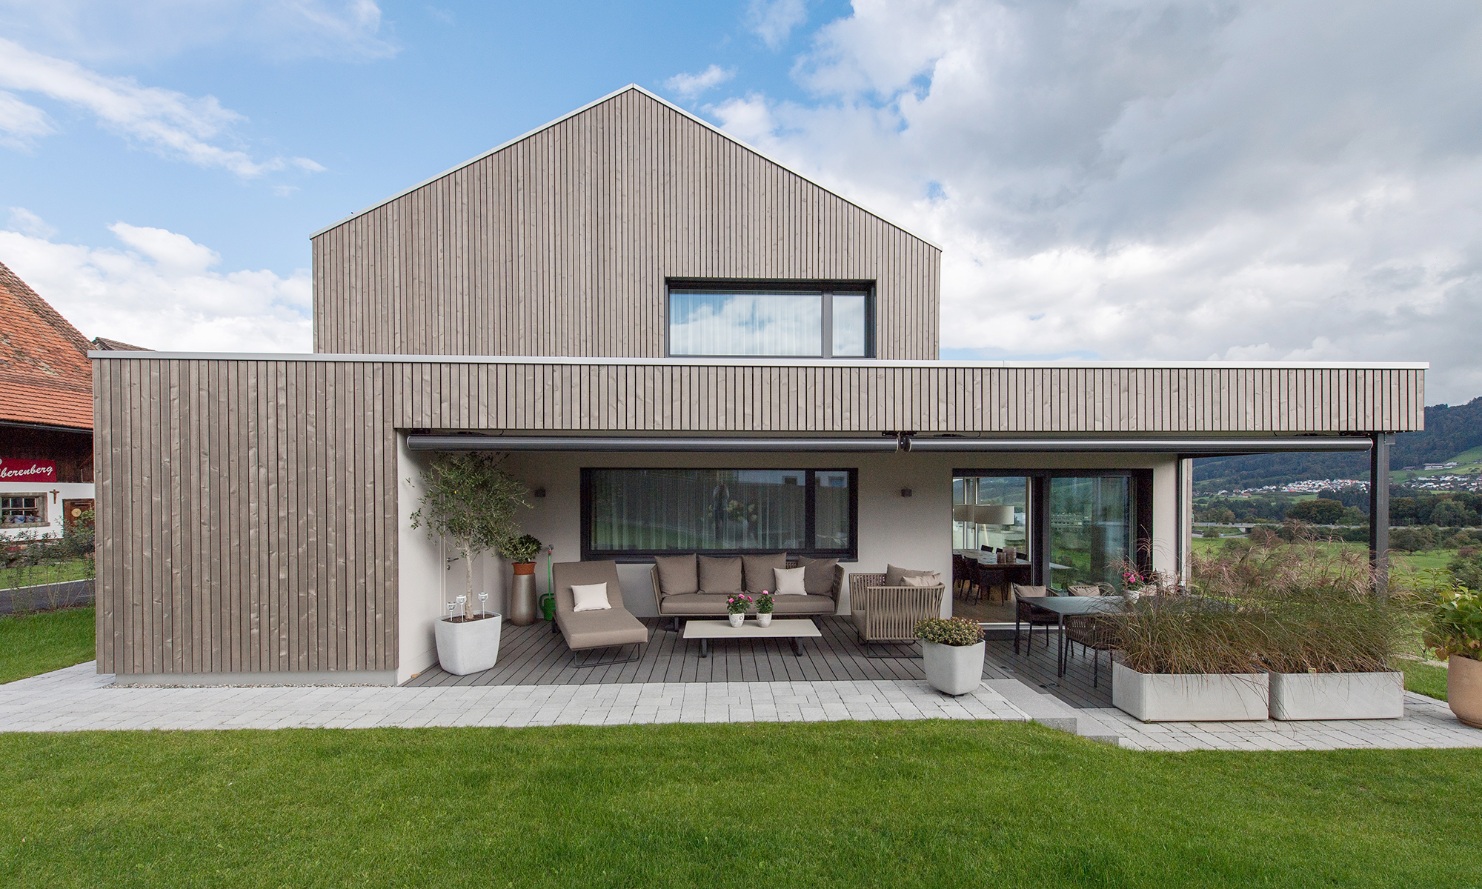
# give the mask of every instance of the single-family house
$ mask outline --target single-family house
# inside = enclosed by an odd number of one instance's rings
[[[1387,466],[1387,437],[1422,425],[1424,364],[940,361],[940,248],[637,87],[628,87],[313,234],[314,353],[245,355],[95,352],[98,496],[98,669],[135,682],[399,682],[434,662],[432,628],[457,580],[439,543],[410,526],[428,453],[451,448],[496,450],[535,496],[524,526],[555,549],[555,560],[616,559],[630,612],[655,615],[648,565],[671,552],[786,552],[839,558],[850,571],[882,571],[887,563],[951,573],[954,549],[1017,550],[1014,567],[1035,583],[1116,582],[1120,563],[1180,574],[1188,556],[1192,456],[1283,450],[1367,450]],[[476,567],[497,604],[508,583],[507,568],[491,555]],[[1023,344],[1037,353],[1074,344]]]

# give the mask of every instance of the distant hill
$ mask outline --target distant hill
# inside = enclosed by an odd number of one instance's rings
[[[1205,494],[1225,490],[1283,484],[1303,479],[1346,478],[1368,479],[1368,457],[1364,454],[1310,454],[1296,453],[1198,459],[1194,461],[1195,492]],[[1425,430],[1397,435],[1391,453],[1391,469],[1445,461],[1473,448],[1482,447],[1482,396],[1460,406],[1438,405],[1425,408]]]

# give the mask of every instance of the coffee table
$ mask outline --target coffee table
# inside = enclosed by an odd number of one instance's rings
[[[732,627],[727,620],[703,620],[691,619],[686,621],[682,638],[699,640],[701,648],[700,657],[709,657],[711,640],[732,639],[752,641],[770,639],[790,639],[795,656],[802,655],[801,638],[819,638],[823,635],[817,625],[811,619],[773,619],[768,627],[762,627],[753,619],[748,619],[739,627]]]

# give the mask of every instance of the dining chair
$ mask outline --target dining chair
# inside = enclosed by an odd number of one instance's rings
[[[1033,607],[1032,599],[1048,597],[1050,591],[1044,586],[1021,585],[1017,583],[1010,585],[1015,604],[1015,620],[1014,647],[1016,656],[1019,652],[1020,624],[1028,624],[1028,637],[1025,650],[1026,654],[1032,645],[1034,626],[1045,627],[1045,646],[1049,647],[1050,628],[1060,625],[1058,615]]]

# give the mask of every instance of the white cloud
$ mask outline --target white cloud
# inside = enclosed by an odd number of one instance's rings
[[[0,31],[15,40],[66,57],[96,63],[152,63],[185,52],[229,45],[243,46],[275,59],[318,57],[361,60],[385,58],[397,53],[398,45],[383,33],[381,10],[375,0],[213,0],[208,4],[195,0],[51,0],[0,0]]]
[[[0,259],[88,337],[103,336],[162,351],[309,352],[312,346],[310,311],[312,287],[309,270],[298,270],[286,277],[267,270],[220,271],[218,254],[178,233],[119,222],[109,227],[122,247],[94,247],[56,242],[43,232],[19,230],[14,209],[10,230],[0,230]],[[24,218],[46,225],[22,210]]]
[[[33,143],[37,137],[51,134],[54,130],[45,112],[21,100],[10,92],[0,91],[0,145],[7,145],[13,147],[26,147]]]
[[[794,71],[810,100],[784,103],[753,95],[709,109],[729,131],[943,245],[943,346],[959,354],[1169,359],[1431,360],[1430,402],[1482,395],[1482,357],[1471,340],[1482,302],[1482,60],[1482,7],[1457,2],[1400,8],[1335,0],[1290,6],[1249,3],[995,3],[964,0],[858,0],[851,15],[822,27]]]
[[[220,144],[227,136],[231,127],[242,120],[241,115],[221,106],[213,96],[195,98],[171,90],[142,86],[129,78],[105,76],[69,61],[39,54],[0,37],[0,87],[41,96],[93,114],[101,124],[162,154],[203,167],[225,169],[245,178],[294,167],[314,173],[324,168],[308,158],[275,158],[259,160],[242,151]],[[5,104],[0,100],[0,126],[5,119]],[[43,134],[33,126],[32,136]]]
[[[692,98],[732,79],[735,75],[734,69],[725,69],[716,64],[711,64],[704,70],[695,74],[681,73],[668,79],[665,83],[666,87],[683,98]]]
[[[8,225],[11,230],[44,239],[54,237],[57,230],[27,208],[19,207],[10,207],[8,217]]]
[[[806,21],[807,13],[805,0],[750,0],[747,13],[747,22],[750,29],[771,49],[778,49],[798,26]]]

